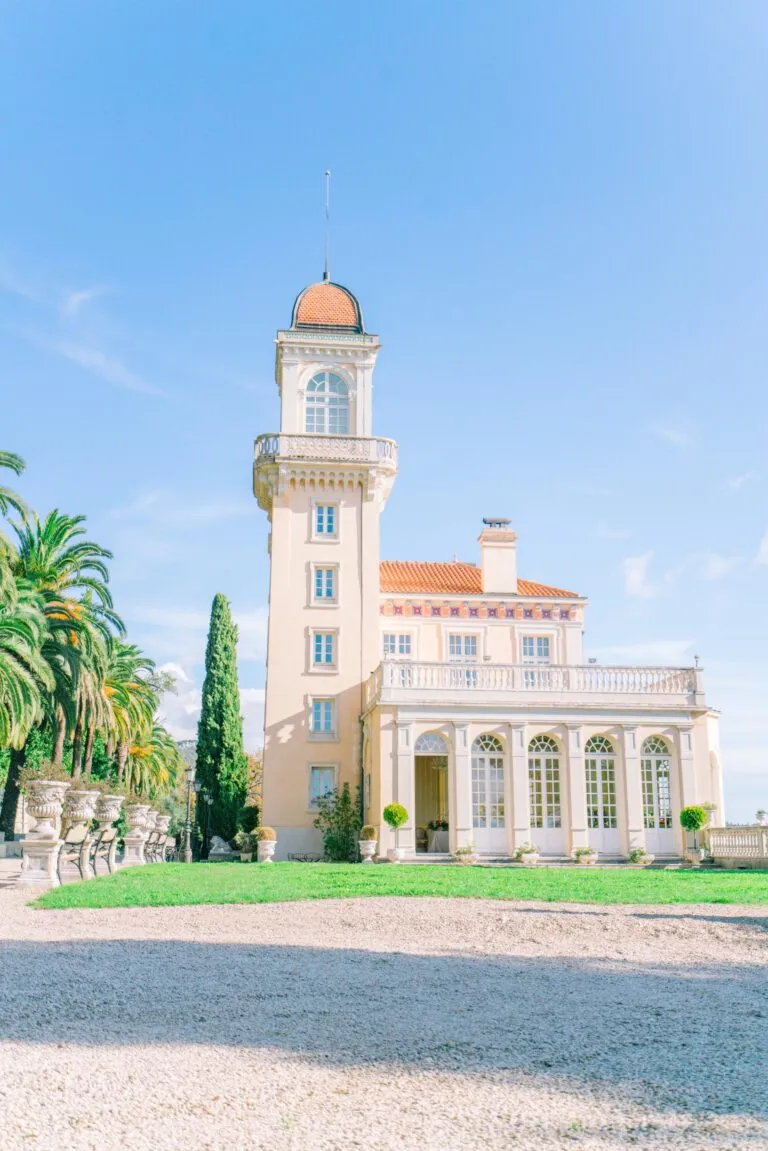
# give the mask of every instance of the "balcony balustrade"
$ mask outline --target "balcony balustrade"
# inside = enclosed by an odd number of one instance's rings
[[[488,703],[534,703],[537,696],[540,702],[597,705],[604,702],[615,706],[619,702],[653,706],[705,706],[701,673],[696,668],[642,667],[615,667],[568,665],[531,666],[465,662],[434,663],[384,660],[369,679],[366,688],[366,704],[419,702]]]
[[[274,433],[260,435],[255,442],[255,465],[291,460],[348,463],[371,463],[393,471],[397,470],[397,445],[395,441],[383,438],[369,437]]]

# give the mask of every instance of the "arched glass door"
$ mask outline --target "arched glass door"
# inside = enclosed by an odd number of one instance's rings
[[[543,854],[561,855],[565,853],[565,838],[562,823],[562,811],[559,749],[556,740],[550,736],[537,736],[529,743],[529,787],[531,832],[532,840]]]
[[[616,786],[615,749],[611,741],[606,736],[594,736],[587,741],[585,749],[585,777],[587,821],[589,844],[602,854],[617,855],[620,851]]]
[[[641,757],[641,770],[644,823],[647,849],[653,854],[664,855],[673,855],[677,852],[672,805],[672,758],[666,741],[661,736],[651,736],[643,742]]]
[[[504,752],[502,743],[495,735],[484,734],[473,740],[471,757],[473,834],[476,849],[483,853],[506,853],[506,843],[504,787]]]

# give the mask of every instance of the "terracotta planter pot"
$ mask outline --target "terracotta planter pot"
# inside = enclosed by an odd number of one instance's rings
[[[37,780],[28,784],[27,791],[26,808],[31,817],[36,820],[36,826],[29,834],[29,838],[42,839],[59,839],[55,822],[61,816],[64,797],[71,785],[65,781]]]

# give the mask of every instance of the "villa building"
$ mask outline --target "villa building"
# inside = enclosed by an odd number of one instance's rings
[[[313,827],[318,797],[346,782],[362,789],[366,821],[378,827],[381,853],[395,846],[395,836],[381,821],[383,806],[396,800],[408,810],[408,820],[396,836],[407,853],[444,852],[471,843],[486,856],[506,857],[528,840],[544,854],[559,858],[586,844],[618,859],[639,845],[660,856],[679,856],[684,846],[677,813],[684,804],[713,803],[715,824],[724,825],[717,714],[707,705],[700,668],[603,667],[583,660],[583,632],[587,600],[580,594],[518,577],[516,536],[505,519],[483,519],[478,564],[380,561],[380,518],[398,471],[397,443],[373,436],[372,381],[380,340],[365,330],[360,303],[348,290],[327,280],[306,287],[295,302],[290,329],[277,332],[276,379],[280,396],[280,430],[256,439],[253,490],[271,525],[264,766],[264,820],[278,831],[277,857],[320,852],[320,835]]]

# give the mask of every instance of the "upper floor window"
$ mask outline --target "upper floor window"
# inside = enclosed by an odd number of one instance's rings
[[[315,566],[314,571],[314,577],[313,586],[314,598],[316,602],[335,603],[337,596],[337,570],[335,566]]]
[[[331,371],[323,371],[314,375],[307,386],[305,414],[305,432],[311,434],[346,435],[349,431],[349,399],[347,385],[341,377]]]
[[[310,730],[313,736],[333,736],[336,730],[335,719],[335,700],[331,698],[316,698],[311,701],[310,724]]]
[[[338,530],[338,510],[336,504],[315,504],[313,515],[313,533],[315,537],[330,538],[336,538]]]
[[[530,663],[550,663],[550,639],[546,636],[522,636],[522,648],[523,662]]]
[[[449,637],[449,658],[453,660],[475,660],[477,657],[477,636],[473,634],[451,634]]]
[[[336,632],[314,632],[312,638],[312,662],[314,667],[334,667],[336,660]]]
[[[383,647],[384,655],[390,657],[410,657],[412,653],[412,636],[408,633],[385,633],[383,637]]]

